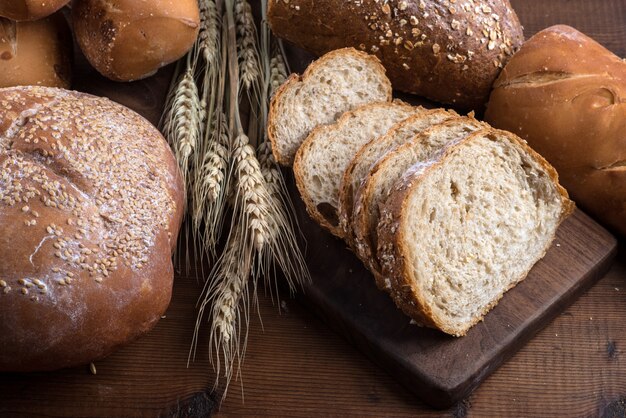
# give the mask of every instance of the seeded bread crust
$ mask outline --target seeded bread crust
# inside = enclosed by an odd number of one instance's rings
[[[456,127],[462,123],[468,124],[477,129],[488,126],[474,119],[466,117],[453,117],[447,121],[433,126],[415,137],[410,141],[387,154],[372,168],[356,193],[355,201],[351,224],[354,236],[353,248],[358,256],[368,267],[370,271],[380,273],[380,267],[376,254],[376,246],[372,236],[374,232],[370,230],[370,226],[368,214],[373,204],[373,197],[376,193],[376,177],[384,175],[389,167],[393,168],[396,156],[413,152],[412,149],[420,144],[425,138],[450,128]],[[449,146],[464,138],[460,137],[441,149],[438,153],[442,153]],[[375,278],[380,278],[380,274],[375,274]]]
[[[292,166],[295,155],[295,151],[292,156],[281,152],[280,140],[285,140],[277,135],[277,125],[281,119],[277,116],[285,112],[289,110],[284,108],[284,97],[289,90],[296,88],[303,83],[306,83],[310,76],[325,66],[327,62],[337,56],[348,55],[353,55],[374,65],[375,71],[380,80],[385,81],[386,95],[385,100],[390,102],[392,99],[392,89],[391,84],[387,78],[385,69],[382,65],[377,57],[352,48],[343,48],[329,52],[309,65],[302,75],[292,74],[290,76],[276,92],[272,98],[270,103],[267,133],[272,145],[272,150],[275,158],[278,163],[284,166]]]
[[[174,156],[158,130],[136,113],[107,99],[55,88],[19,87],[0,90],[0,253],[5,255],[0,267],[0,372],[44,371],[85,364],[102,357],[148,331],[155,325],[169,304],[173,280],[172,254],[182,218],[184,198],[182,182]]]
[[[317,55],[339,48],[350,46],[378,55],[385,67],[395,89],[420,95],[436,101],[470,109],[482,108],[487,101],[492,86],[502,67],[523,42],[522,27],[508,0],[477,0],[470,2],[411,0],[394,0],[390,1],[368,0],[346,2],[337,0],[269,0],[268,18],[272,31],[278,36]]]
[[[370,110],[388,109],[399,107],[409,112],[416,110],[416,108],[401,101],[397,100],[393,102],[371,103],[345,113],[337,120],[335,124],[319,126],[312,131],[300,147],[296,155],[293,167],[296,183],[303,201],[305,202],[307,211],[313,219],[317,221],[321,226],[327,229],[334,235],[343,239],[343,229],[338,225],[332,225],[317,206],[312,198],[306,182],[304,178],[304,173],[310,169],[303,161],[312,148],[319,139],[323,135],[338,129],[353,117],[358,114],[367,114]],[[337,213],[328,216],[334,216],[339,217]]]
[[[343,231],[343,236],[349,245],[354,247],[355,239],[352,228],[351,219],[354,207],[355,196],[359,188],[354,185],[360,186],[366,177],[361,177],[360,173],[363,168],[367,168],[369,172],[380,159],[384,158],[387,153],[396,149],[398,145],[397,134],[405,128],[421,121],[440,118],[446,119],[460,116],[455,112],[442,109],[435,109],[433,110],[425,110],[406,119],[393,126],[387,133],[380,137],[372,140],[368,143],[364,145],[354,157],[344,173],[341,183],[340,192],[340,227]],[[383,154],[379,153],[381,149],[384,149]]]
[[[378,228],[378,241],[377,256],[382,269],[383,288],[388,292],[398,307],[419,325],[435,328],[457,337],[465,335],[469,329],[483,318],[498,302],[506,292],[526,277],[528,270],[502,292],[494,301],[484,308],[479,317],[461,331],[451,328],[448,324],[437,321],[421,293],[415,287],[411,267],[407,262],[406,254],[408,250],[401,223],[410,216],[406,209],[408,198],[412,192],[431,171],[438,169],[455,150],[479,136],[484,135],[485,129],[471,135],[449,148],[438,158],[416,165],[410,169],[396,185],[389,197],[381,209],[381,216]],[[572,213],[575,207],[573,202],[569,200],[566,190],[558,184],[558,172],[522,140],[511,133],[494,129],[487,130],[495,135],[504,136],[538,161],[556,186],[558,191],[562,198],[563,208],[558,224]],[[542,258],[548,249],[552,240],[550,239],[542,254]]]

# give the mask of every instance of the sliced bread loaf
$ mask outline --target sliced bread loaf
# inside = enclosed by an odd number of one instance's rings
[[[441,158],[413,166],[396,185],[383,207],[378,232],[378,255],[382,265],[385,287],[400,308],[420,324],[436,328],[454,336],[462,336],[496,304],[506,291],[522,280],[537,261],[542,258],[553,240],[558,225],[573,209],[573,203],[568,199],[566,191],[559,185],[556,171],[541,157],[516,136],[507,132],[494,130],[481,130],[449,148]]]
[[[336,236],[342,237],[338,214],[339,202],[339,184],[346,167],[363,144],[385,133],[391,126],[417,112],[423,112],[422,108],[414,107],[399,101],[368,104],[345,114],[334,124],[317,127],[308,137],[297,152],[293,167],[297,186],[311,216]]]
[[[339,206],[340,224],[345,238],[349,244],[354,242],[350,219],[352,215],[354,198],[361,183],[371,169],[382,156],[408,141],[431,126],[459,116],[456,112],[436,109],[417,113],[393,125],[385,134],[366,143],[356,154],[345,171],[340,184]]]
[[[379,280],[380,267],[375,256],[377,241],[377,228],[379,220],[379,205],[384,203],[395,182],[414,164],[432,159],[447,146],[461,140],[479,129],[489,126],[469,117],[456,117],[441,124],[435,125],[389,153],[375,165],[364,180],[356,195],[352,220],[352,226],[355,240],[353,247],[359,257]]]
[[[344,48],[327,53],[309,66],[302,76],[294,74],[282,85],[274,96],[270,105],[268,125],[268,134],[276,160],[283,165],[291,165],[298,148],[314,128],[334,122],[345,112],[368,103],[391,100],[392,89],[384,68],[376,57],[350,48]]]

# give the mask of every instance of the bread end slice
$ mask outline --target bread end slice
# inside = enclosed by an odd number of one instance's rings
[[[380,61],[374,56],[352,48],[344,48],[329,52],[310,64],[302,76],[292,74],[275,94],[270,103],[267,131],[275,158],[281,165],[290,166],[299,147],[314,128],[332,123],[338,119],[343,113],[368,103],[384,101],[391,102],[392,92],[391,84]]]
[[[400,308],[417,322],[455,336],[463,336],[493,308],[508,290],[524,279],[534,264],[544,256],[554,238],[558,226],[573,210],[574,206],[564,189],[559,185],[556,171],[540,156],[514,135],[503,131],[491,130],[477,132],[447,150],[441,158],[415,165],[397,184],[382,209],[378,233],[378,256],[386,289]]]

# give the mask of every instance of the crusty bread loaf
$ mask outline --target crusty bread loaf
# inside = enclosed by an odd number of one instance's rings
[[[415,164],[430,160],[440,153],[447,147],[461,140],[477,130],[488,127],[487,125],[468,117],[457,117],[432,127],[389,153],[373,167],[357,192],[352,219],[352,227],[355,241],[353,247],[359,257],[368,267],[379,281],[380,266],[376,257],[376,251],[378,239],[376,230],[380,220],[380,205],[384,204],[395,183],[400,179],[409,168]]]
[[[351,46],[377,55],[385,66],[395,89],[421,95],[437,101],[465,108],[482,108],[487,101],[493,82],[511,54],[517,50],[523,41],[522,27],[508,0],[477,0],[467,1],[439,0],[364,0],[354,1],[326,0],[268,0],[268,18],[271,28],[275,34],[317,55],[339,48]]]
[[[24,85],[33,85],[70,88],[71,78],[72,37],[66,20],[60,12],[43,19],[32,22],[16,22],[0,17],[0,88]]]
[[[626,236],[626,100],[626,63],[596,42],[571,27],[555,26],[538,33],[530,39],[508,64],[495,84],[485,117],[494,126],[514,132],[525,139],[557,169],[563,184],[581,207],[613,229]]]
[[[173,278],[172,254],[182,217],[183,187],[176,162],[167,144],[156,128],[134,112],[106,99],[60,89],[35,87],[0,89],[0,252],[4,255],[0,270],[0,371],[20,372],[55,369],[83,364],[102,357],[152,328],[169,305]]]
[[[321,125],[325,125],[335,122],[343,113],[368,103],[384,101],[391,101],[391,85],[385,74],[385,70],[376,57],[357,51],[351,47],[328,53],[310,65],[301,77],[294,74],[282,85],[271,101],[269,114],[268,133],[276,160],[283,165],[292,165],[297,150],[313,129]]]
[[[44,18],[56,12],[69,2],[69,0],[2,0],[0,3],[0,16],[8,18],[15,21],[32,21]]]
[[[72,5],[73,25],[77,42],[91,65],[103,75],[115,81],[129,81],[141,79],[152,75],[160,68],[180,58],[191,48],[197,37],[199,29],[199,10],[197,0],[153,0],[147,1],[125,0],[73,0]]]
[[[343,231],[339,226],[339,185],[345,169],[353,157],[363,144],[385,133],[391,126],[415,113],[421,113],[424,109],[414,107],[401,102],[381,102],[365,105],[344,114],[335,124],[322,126],[313,130],[298,150],[293,167],[297,186],[311,216],[335,235],[341,237]]]
[[[340,185],[339,206],[340,226],[343,231],[343,236],[349,244],[353,242],[351,220],[355,195],[362,182],[379,159],[387,153],[408,141],[426,129],[458,115],[454,112],[441,109],[436,109],[423,112],[419,112],[395,124],[385,134],[366,143],[356,154],[344,172]]]
[[[383,207],[378,233],[379,237],[378,255],[382,265],[385,286],[398,306],[418,323],[439,329],[451,335],[462,336],[494,306],[506,291],[521,281],[536,262],[543,257],[554,237],[558,225],[574,208],[564,189],[559,186],[556,171],[521,140],[508,132],[481,130],[448,149],[442,157],[415,165],[397,184]]]

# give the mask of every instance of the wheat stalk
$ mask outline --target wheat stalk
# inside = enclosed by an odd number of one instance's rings
[[[225,250],[211,272],[202,292],[191,350],[189,360],[195,357],[198,334],[201,326],[205,311],[208,307],[212,317],[209,344],[209,358],[216,370],[216,388],[220,377],[226,378],[224,396],[235,371],[235,365],[240,366],[245,353],[247,334],[247,328],[249,321],[249,278],[252,266],[251,257],[252,252],[244,245],[245,241],[236,230],[235,233],[229,235]],[[246,331],[242,334],[242,321]]]
[[[174,150],[175,156],[179,165],[185,186],[189,191],[190,173],[189,160],[197,146],[201,131],[200,125],[202,117],[202,112],[200,100],[198,96],[198,90],[191,69],[187,69],[180,79],[174,91],[174,94],[168,107],[169,112],[165,120],[164,128],[165,134]]]
[[[285,64],[284,58],[280,52],[280,49],[276,48],[273,56],[270,61],[270,85],[269,98],[273,97],[276,92],[281,85],[285,82],[288,76],[287,73],[287,68]]]
[[[235,138],[233,156],[237,181],[237,192],[241,198],[245,224],[251,232],[252,240],[257,251],[261,252],[264,246],[267,242],[270,234],[270,224],[268,221],[269,212],[268,201],[270,198],[262,172],[254,150],[248,143],[248,137],[242,133]]]
[[[219,43],[220,25],[219,16],[217,10],[217,6],[214,0],[199,0],[200,16],[200,27],[197,41],[196,42],[196,48],[204,59],[205,63],[210,64],[216,63],[219,58]]]
[[[207,62],[201,77],[202,94],[200,102],[206,103],[207,128],[199,151],[195,153],[193,202],[194,231],[204,222],[203,249],[214,252],[221,229],[221,218],[227,201],[232,205],[232,216],[224,251],[215,261],[199,299],[199,307],[189,360],[195,357],[198,335],[205,313],[210,315],[210,358],[219,378],[225,378],[224,398],[232,378],[240,373],[245,354],[251,301],[257,306],[257,284],[261,276],[272,297],[277,293],[277,272],[281,270],[291,291],[310,278],[296,239],[291,203],[287,195],[284,180],[272,154],[271,145],[266,139],[265,131],[269,98],[274,86],[286,77],[288,69],[277,47],[270,64],[269,30],[264,23],[260,50],[264,57],[260,60],[257,34],[249,3],[244,0],[226,0],[219,36],[220,47],[215,55],[198,52]],[[246,129],[242,124],[240,112],[247,105],[250,111],[250,122]],[[206,34],[199,39],[198,51],[202,51],[200,44],[210,38]],[[252,144],[261,141],[257,150]]]
[[[240,71],[240,78],[243,85],[247,90],[253,90],[258,88],[260,73],[260,62],[256,38],[257,38],[251,7],[247,0],[235,0],[235,11],[237,34],[237,46]]]

